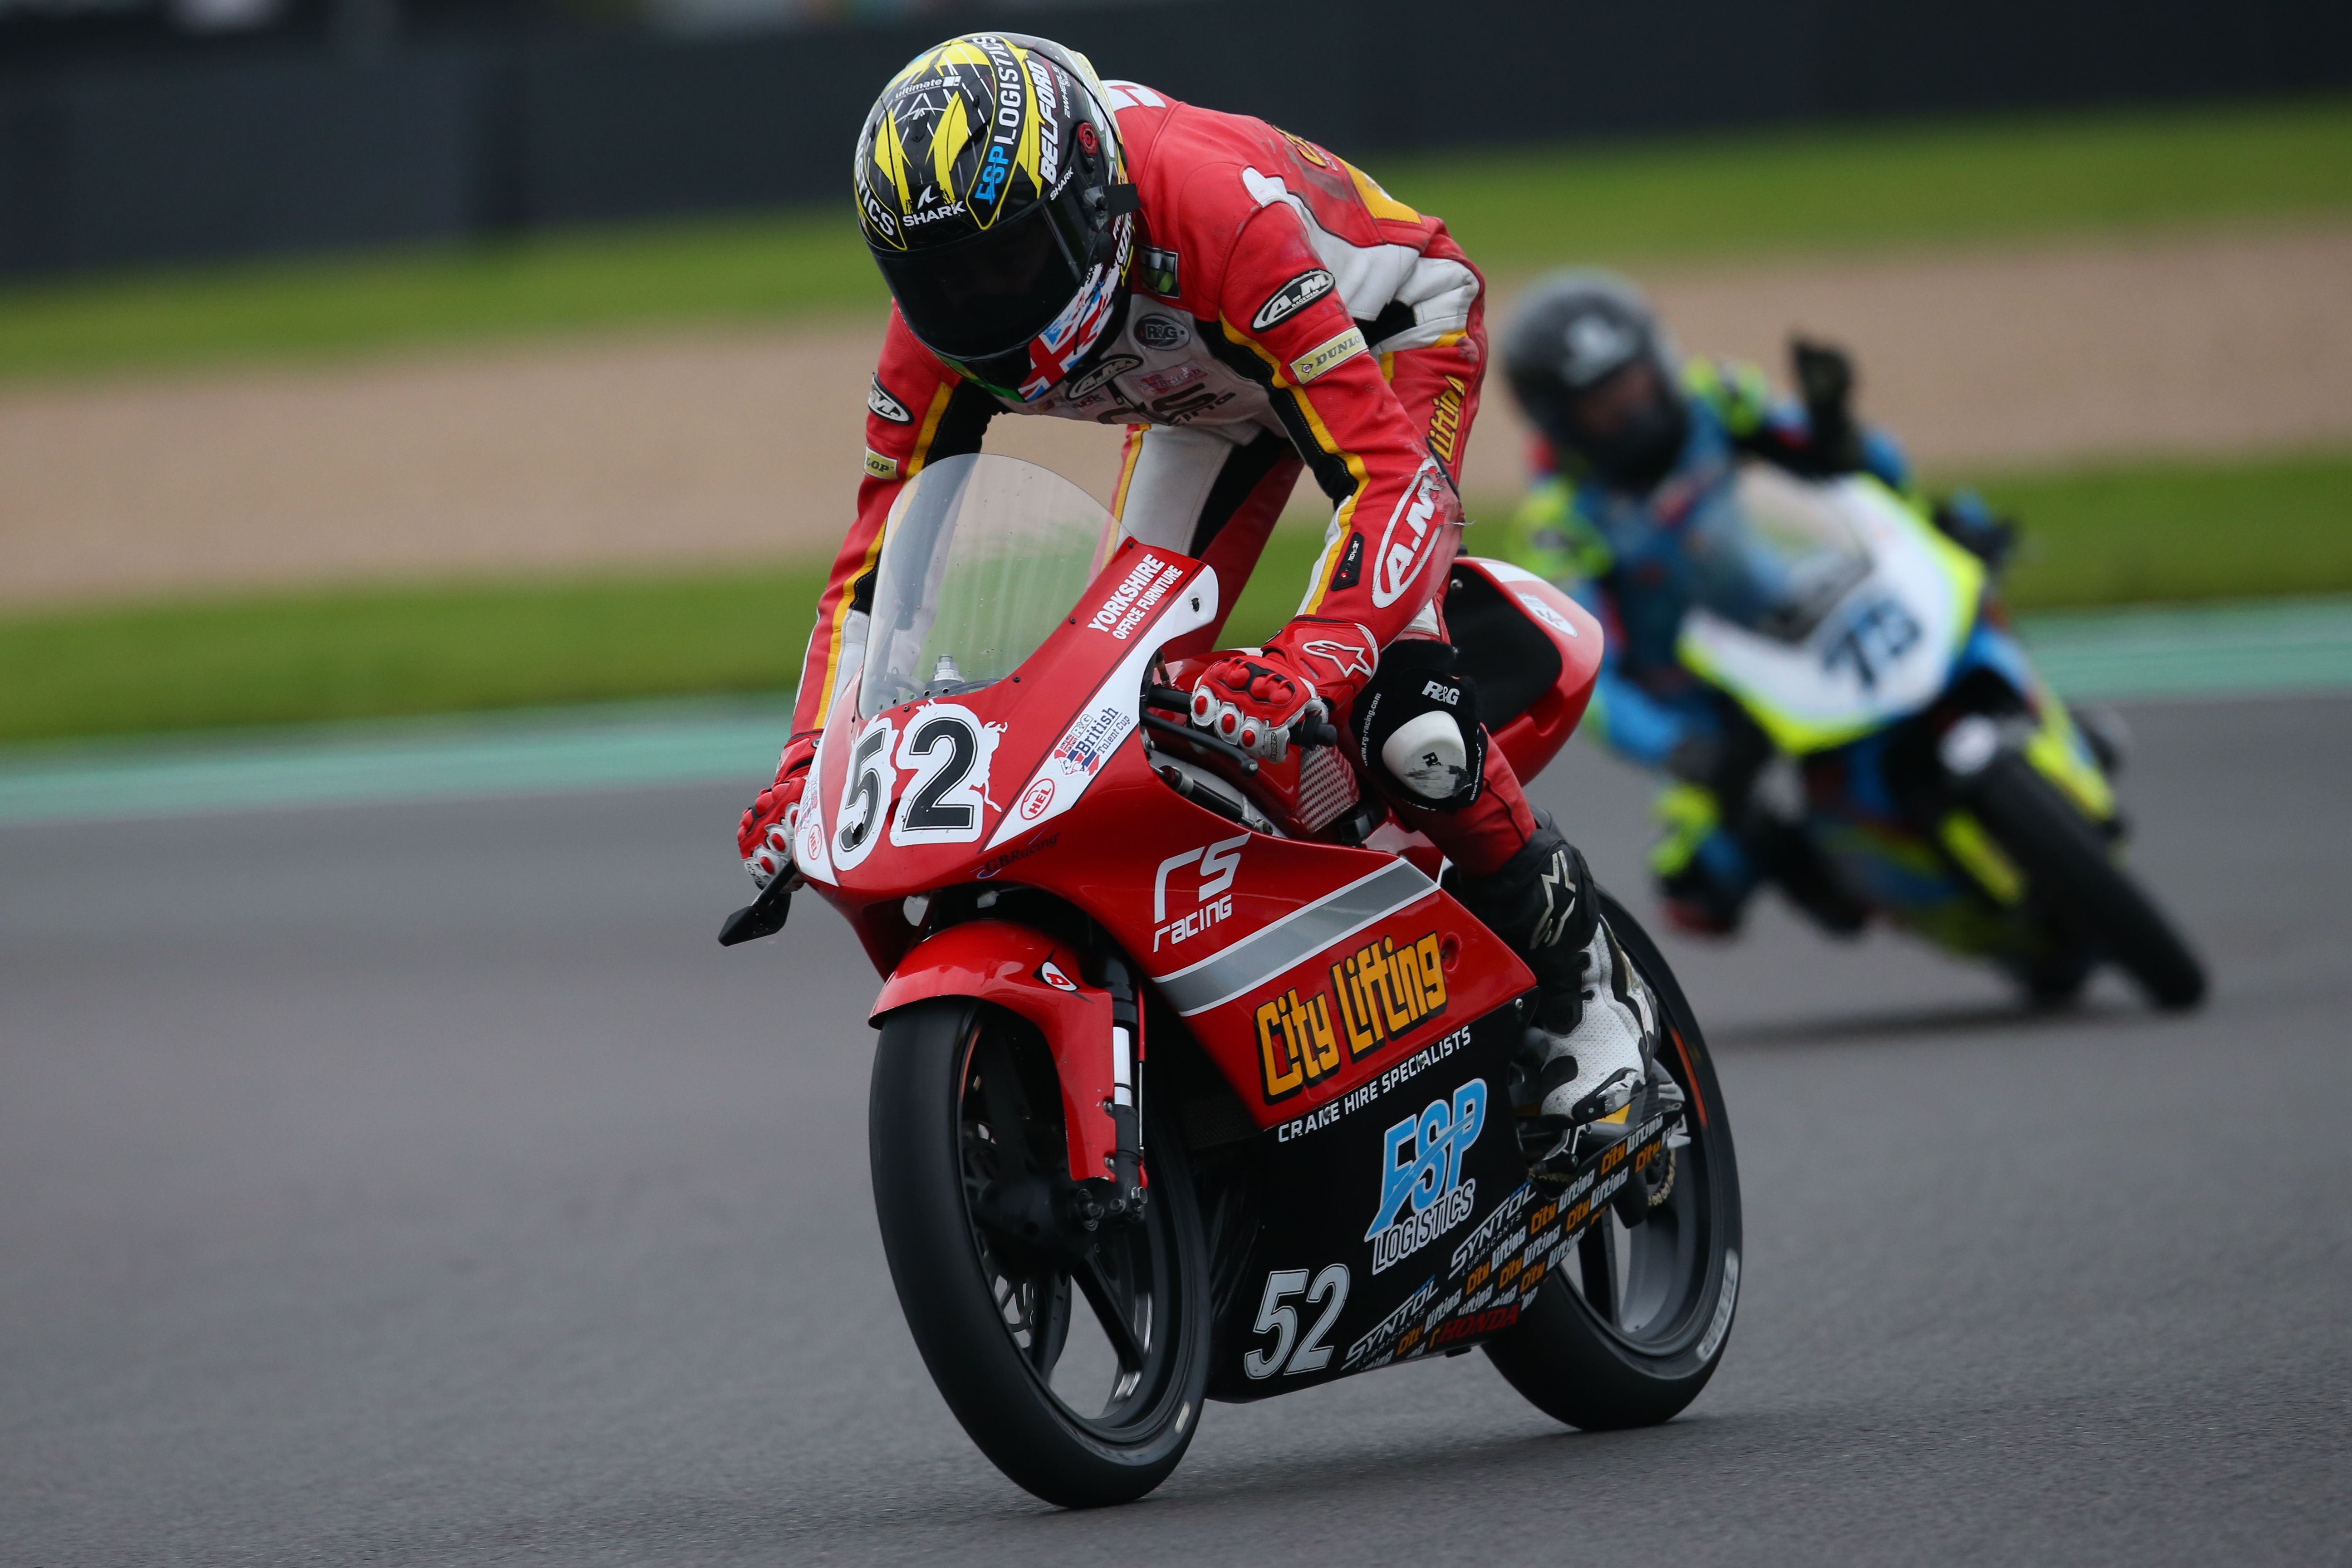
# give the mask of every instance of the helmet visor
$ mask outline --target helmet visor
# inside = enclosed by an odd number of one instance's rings
[[[977,369],[991,360],[1018,353],[1015,365],[1026,365],[1026,344],[1067,309],[1085,283],[1084,253],[1063,234],[1056,204],[1045,203],[979,235],[941,247],[874,252],[904,319],[918,339],[941,357]]]

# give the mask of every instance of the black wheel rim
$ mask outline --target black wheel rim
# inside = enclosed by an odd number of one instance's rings
[[[960,1083],[957,1135],[970,1232],[982,1274],[1023,1365],[1067,1422],[1106,1442],[1135,1441],[1157,1434],[1173,1382],[1181,1292],[1166,1205],[1150,1202],[1140,1221],[1107,1221],[1090,1235],[1066,1217],[1072,1194],[1058,1084],[1043,1042],[1028,1030],[984,1015],[972,1025]]]
[[[1681,1131],[1670,1133],[1665,1147],[1641,1173],[1657,1199],[1645,1205],[1643,1223],[1628,1227],[1614,1205],[1602,1213],[1578,1241],[1575,1258],[1558,1271],[1577,1306],[1599,1331],[1630,1355],[1651,1360],[1669,1360],[1686,1353],[1709,1330],[1721,1245],[1714,1217],[1722,1163],[1712,1146],[1717,1138],[1700,1111],[1701,1098],[1679,1033],[1683,1026],[1669,1011],[1668,1030],[1656,1061],[1683,1090],[1687,1107]],[[1652,981],[1652,993],[1663,1001],[1666,990]]]

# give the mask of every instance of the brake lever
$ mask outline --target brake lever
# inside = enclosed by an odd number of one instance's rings
[[[718,942],[724,948],[773,935],[786,925],[791,901],[791,875],[788,868],[770,880],[752,903],[732,912],[724,922]]]
[[[1213,752],[1231,759],[1246,773],[1255,775],[1259,770],[1259,760],[1246,752],[1202,730],[1146,711],[1140,715],[1143,725],[1157,731],[1181,739]]]

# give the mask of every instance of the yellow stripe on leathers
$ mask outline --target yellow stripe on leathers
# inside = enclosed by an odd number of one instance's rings
[[[1229,320],[1220,319],[1225,337],[1265,362],[1272,372],[1274,389],[1292,392],[1293,401],[1323,452],[1341,460],[1351,479],[1350,496],[1339,506],[1328,529],[1326,542],[1315,567],[1308,590],[1297,614],[1311,615],[1320,607],[1342,553],[1341,546],[1350,531],[1355,503],[1367,486],[1368,477],[1360,456],[1341,448],[1313,407],[1303,388],[1289,374],[1287,367],[1238,329]]]
[[[812,727],[822,731],[827,721],[834,691],[839,675],[838,662],[847,618],[852,612],[854,594],[845,590],[836,605],[828,639],[824,681]],[[935,392],[919,431],[912,455],[904,469],[908,479],[921,469],[956,384],[950,382],[942,384]],[[874,570],[887,535],[887,515],[884,526],[877,529],[858,569],[848,581],[852,585]]]
[[[1372,178],[1344,160],[1339,163],[1350,178],[1360,198],[1374,217],[1416,225],[1423,221],[1423,215],[1393,198]]]

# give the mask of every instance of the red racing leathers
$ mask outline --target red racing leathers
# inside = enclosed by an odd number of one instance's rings
[[[1438,220],[1415,213],[1336,156],[1258,120],[1186,106],[1129,82],[1107,84],[1140,203],[1139,248],[1123,321],[1082,372],[1032,404],[1003,400],[946,369],[894,313],[868,403],[866,469],[854,523],[821,601],[778,784],[744,819],[745,854],[797,788],[830,707],[856,679],[886,518],[902,483],[931,461],[978,450],[991,418],[1006,412],[1121,424],[1129,429],[1115,502],[1123,534],[1202,558],[1236,589],[1252,570],[1304,466],[1336,506],[1324,546],[1294,621],[1268,645],[1305,672],[1340,723],[1386,646],[1403,635],[1444,636],[1440,602],[1462,521],[1454,485],[1486,366],[1482,279]],[[1384,786],[1388,801],[1472,875],[1497,868],[1535,831],[1533,818],[1500,751],[1488,749],[1485,790],[1462,810],[1439,813]],[[1171,644],[1178,657],[1212,649],[1219,626]]]

